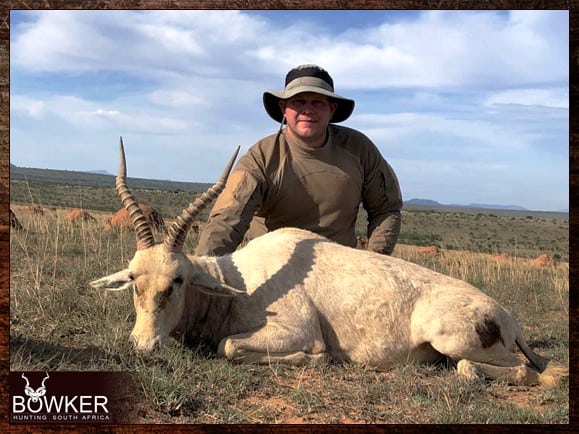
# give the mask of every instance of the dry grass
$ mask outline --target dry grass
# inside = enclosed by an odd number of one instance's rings
[[[556,389],[547,390],[536,387],[514,387],[496,382],[465,383],[457,379],[451,366],[400,366],[388,372],[368,371],[355,365],[329,364],[300,367],[239,365],[220,360],[202,343],[193,348],[175,347],[147,356],[134,354],[127,341],[134,319],[132,302],[126,293],[102,293],[89,289],[87,282],[117,270],[127,263],[134,251],[134,234],[125,230],[105,232],[103,226],[110,213],[91,212],[96,221],[71,221],[66,219],[67,209],[47,210],[42,214],[24,212],[23,207],[13,206],[24,229],[11,232],[10,335],[10,369],[18,370],[130,371],[135,376],[138,387],[134,408],[137,420],[144,423],[546,423],[569,423],[569,385],[565,381]],[[425,255],[414,246],[398,245],[394,255],[471,282],[500,301],[520,320],[532,346],[538,352],[563,364],[569,361],[568,299],[569,295],[568,263],[538,268],[528,259],[441,249],[436,254]],[[186,243],[185,250],[192,251],[197,242],[193,232]]]

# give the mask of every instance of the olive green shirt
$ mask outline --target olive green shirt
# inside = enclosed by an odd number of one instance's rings
[[[402,199],[398,181],[394,172],[373,143],[363,134],[354,129],[329,124],[327,140],[323,147],[314,149],[302,147],[288,139],[284,130],[265,138],[253,145],[237,163],[210,214],[208,224],[203,230],[195,254],[200,255],[222,255],[234,251],[244,238],[252,239],[281,227],[298,227],[320,234],[343,245],[356,246],[355,224],[361,202],[368,215],[368,249],[385,254],[392,253],[400,231]]]

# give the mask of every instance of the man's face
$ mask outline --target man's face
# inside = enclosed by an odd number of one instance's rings
[[[327,96],[310,92],[304,92],[296,95],[286,100],[281,100],[279,103],[281,109],[287,120],[288,134],[305,146],[314,147],[319,147],[324,144],[327,127],[336,109],[337,104],[331,101]]]

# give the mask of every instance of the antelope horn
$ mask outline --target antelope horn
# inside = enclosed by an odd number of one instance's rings
[[[46,373],[46,377],[43,379],[41,387],[43,388],[45,387],[44,384],[47,379],[50,378],[47,372]]]
[[[29,388],[30,387],[29,382],[29,381],[25,375],[24,374],[23,372],[21,375],[21,376],[24,380],[25,378],[26,384],[26,388]]]
[[[154,244],[154,239],[151,227],[144,214],[126,185],[126,164],[123,140],[121,136],[120,141],[120,162],[115,186],[124,207],[127,211],[136,234],[137,242],[137,250],[141,250],[150,247]]]
[[[225,186],[227,179],[239,152],[240,148],[239,145],[237,148],[217,182],[204,193],[198,197],[178,216],[170,227],[165,238],[164,243],[165,249],[170,252],[179,252],[181,251],[188,232],[195,218],[199,213],[203,209],[215,199],[221,192]]]

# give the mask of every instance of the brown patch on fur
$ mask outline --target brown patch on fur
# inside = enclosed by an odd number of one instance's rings
[[[482,348],[488,348],[500,341],[500,342],[504,344],[501,334],[500,328],[496,322],[492,319],[486,316],[483,320],[475,325],[475,329],[481,341]]]

